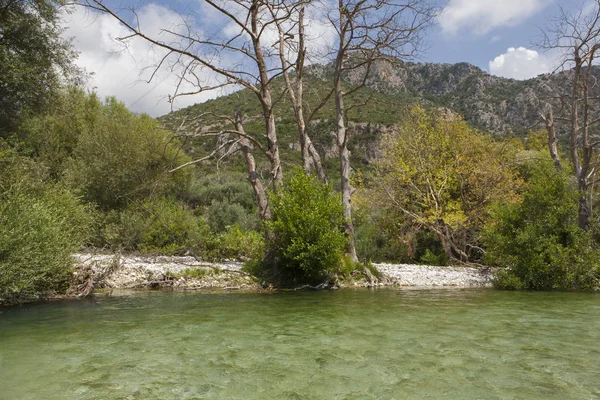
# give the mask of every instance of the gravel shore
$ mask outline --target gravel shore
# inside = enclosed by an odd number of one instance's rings
[[[255,278],[241,271],[242,264],[238,262],[211,263],[198,260],[192,257],[111,255],[75,254],[73,258],[77,266],[76,278],[81,282],[85,275],[93,274],[98,281],[95,287],[114,288],[174,287],[190,289],[235,289],[262,290],[261,285]],[[492,273],[488,270],[464,267],[445,267],[403,264],[395,264],[379,263],[374,265],[380,272],[383,278],[376,286],[399,286],[432,287],[448,286],[455,287],[492,287]],[[367,286],[366,280],[355,282],[343,282],[342,287]]]
[[[479,287],[491,287],[493,283],[493,275],[489,269],[483,269],[464,267],[446,267],[404,264],[388,264],[383,263],[374,265],[391,284],[403,286],[421,286],[425,287],[436,286]]]
[[[76,267],[75,277],[85,277],[91,274],[97,279],[96,287],[105,288],[125,289],[149,287],[176,287],[190,289],[214,289],[218,288],[232,290],[237,289],[262,290],[262,287],[255,278],[241,271],[242,264],[234,262],[218,263],[211,263],[198,260],[192,257],[112,255],[75,254],[73,257]],[[86,278],[80,278],[75,280],[81,281]]]

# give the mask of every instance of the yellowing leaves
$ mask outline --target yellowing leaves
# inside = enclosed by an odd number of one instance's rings
[[[517,202],[521,199],[515,192],[522,183],[513,165],[514,144],[508,143],[499,144],[471,128],[460,118],[445,118],[439,114],[429,113],[417,105],[407,115],[402,124],[385,136],[382,142],[383,155],[376,165],[379,173],[370,196],[379,201],[381,206],[395,208],[418,225],[423,225],[436,234],[446,243],[451,257],[463,252],[482,225],[487,216],[487,208],[492,201]]]

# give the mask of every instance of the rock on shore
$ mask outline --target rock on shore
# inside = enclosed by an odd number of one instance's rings
[[[77,267],[74,280],[80,285],[93,276],[95,288],[125,288],[166,287],[196,289],[230,289],[263,290],[258,280],[242,271],[242,264],[237,262],[211,263],[198,260],[192,257],[154,256],[75,254],[73,258]],[[373,264],[381,274],[382,278],[376,286],[400,286],[433,287],[445,286],[462,287],[490,287],[492,283],[492,273],[488,270],[463,267],[442,267],[418,265],[381,263]],[[365,280],[355,282],[343,282],[341,286],[370,286]]]

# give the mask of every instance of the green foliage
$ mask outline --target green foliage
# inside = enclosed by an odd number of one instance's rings
[[[344,256],[341,261],[340,265],[336,272],[337,272],[338,276],[346,280],[351,279],[354,277],[362,277],[366,276],[367,269],[372,275],[378,279],[382,278],[380,271],[376,268],[373,265],[370,261],[365,263],[359,262],[354,262],[350,257]]]
[[[221,202],[227,201],[229,203],[242,205],[246,210],[250,211],[255,209],[255,200],[253,191],[247,180],[247,172],[241,173],[234,171],[214,173],[198,168],[197,172],[189,188],[189,192],[185,198],[186,202],[197,205],[206,206],[210,206],[214,201]],[[212,169],[212,165],[208,168]]]
[[[262,260],[265,250],[265,241],[263,236],[257,231],[246,231],[235,225],[230,227],[224,232],[215,236],[202,253],[205,258],[215,260],[233,259],[242,260]]]
[[[61,91],[55,95],[51,111],[24,119],[19,130],[19,136],[21,140],[21,151],[34,158],[48,169],[49,177],[55,181],[61,180],[70,164],[73,153],[82,134],[88,135],[97,118],[97,114],[101,112],[102,104],[94,94],[88,95],[83,90],[71,87]]]
[[[138,210],[149,217],[146,220],[147,225],[142,234],[142,238],[140,246],[143,251],[148,252],[157,252],[171,254],[181,253],[187,250],[195,248],[205,239],[210,235],[203,218],[195,217],[184,205],[171,200],[166,199],[158,201],[146,201]]]
[[[283,190],[270,196],[273,218],[266,226],[273,238],[267,242],[267,263],[274,275],[276,280],[284,284],[313,283],[321,281],[337,268],[343,255],[346,242],[346,238],[343,232],[343,211],[339,197],[330,187],[319,182],[317,178],[297,170],[286,179]]]
[[[358,203],[354,214],[355,242],[357,253],[361,260],[365,261],[382,262],[396,262],[401,263],[414,262],[412,251],[409,246],[409,242],[407,234],[398,228],[397,217],[393,212],[380,208],[372,209],[371,205],[363,204],[361,199]]]
[[[516,200],[514,192],[520,183],[516,171],[509,162],[508,145],[501,146],[468,127],[464,121],[455,115],[428,113],[420,106],[412,108],[398,129],[386,135],[382,141],[383,154],[377,164],[379,175],[374,181],[373,190],[367,190],[361,196],[368,198],[364,202],[373,203],[373,199],[383,207],[393,207],[400,216],[413,222],[413,226],[422,226],[435,234],[443,245],[448,257],[466,261],[471,257],[470,250],[476,242],[478,233],[487,217],[487,207],[490,202],[499,199],[508,202]]]
[[[590,233],[582,230],[577,226],[577,190],[571,186],[566,174],[557,172],[549,159],[532,165],[529,172],[530,178],[526,186],[521,204],[497,204],[494,208],[491,221],[486,227],[483,238],[487,249],[486,263],[504,268],[496,275],[496,285],[501,288],[524,289],[590,289],[600,286],[600,253],[596,248]]]
[[[189,250],[205,247],[212,237],[209,229],[203,218],[194,216],[184,205],[171,199],[162,198],[154,200],[147,200],[140,204],[134,204],[121,211],[114,211],[108,215],[103,234],[104,241],[112,248],[120,248],[127,251],[139,251],[144,253],[181,254]]]
[[[198,268],[192,269],[188,268],[183,271],[179,273],[175,274],[171,273],[166,275],[170,275],[173,278],[177,279],[183,277],[183,278],[198,279],[204,278],[205,276],[213,274],[214,270],[207,268]]]
[[[73,152],[73,161],[67,172],[67,181],[88,201],[95,203],[103,210],[107,210],[124,208],[131,202],[143,200],[151,194],[176,195],[186,190],[190,179],[190,171],[185,169],[169,175],[168,170],[189,160],[179,149],[177,141],[172,138],[172,134],[161,128],[157,122],[147,115],[138,116],[127,110],[125,106],[110,98],[104,106],[97,101],[90,101],[87,119],[87,124],[80,134]]]
[[[68,43],[61,36],[59,12],[51,0],[0,0],[0,137],[14,132],[24,114],[28,112],[38,113],[48,108],[56,92],[60,88],[62,80],[76,76],[72,61],[75,56]]]
[[[426,265],[440,266],[444,266],[449,264],[449,259],[447,254],[442,252],[435,253],[430,250],[432,249],[426,248],[424,254],[420,258],[420,262]]]
[[[230,227],[236,225],[246,231],[250,230],[257,229],[259,224],[257,212],[255,211],[249,211],[240,204],[236,203],[229,203],[227,200],[223,201],[213,200],[209,208],[208,207],[207,217],[208,223],[214,233],[221,233],[225,231]]]
[[[265,240],[258,231],[247,231],[236,225],[227,227],[224,232],[216,234],[212,232],[204,216],[195,216],[185,204],[166,198],[159,198],[153,200],[149,199],[141,203],[133,204],[123,210],[115,210],[108,213],[103,221],[101,231],[98,235],[96,246],[106,246],[124,251],[158,254],[180,255],[190,251],[205,259],[216,261],[227,259],[261,259],[264,254]]]
[[[10,180],[2,179],[0,187],[0,303],[13,303],[36,299],[49,293],[62,292],[66,289],[72,268],[71,255],[85,242],[90,228],[91,220],[87,211],[69,191],[58,186],[40,183],[28,160],[21,159],[4,151],[0,156],[0,162],[10,170],[12,175]]]
[[[360,262],[354,262],[350,257],[344,256],[342,258],[337,271],[338,275],[345,279],[350,279],[354,273],[362,271],[364,267]]]

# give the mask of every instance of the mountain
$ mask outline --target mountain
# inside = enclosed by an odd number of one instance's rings
[[[501,136],[514,135],[524,135],[538,123],[543,104],[569,92],[570,71],[543,75],[524,81],[520,81],[493,76],[477,67],[467,63],[450,64],[418,63],[384,60],[374,64],[365,89],[359,92],[349,103],[354,105],[348,113],[351,127],[351,138],[350,146],[355,162],[367,164],[377,151],[377,136],[401,118],[401,114],[408,104],[419,102],[431,107],[442,107],[462,115],[470,124],[488,133]],[[238,92],[186,108],[160,118],[167,126],[173,128],[179,126],[182,120],[206,113],[233,115],[234,110],[241,109],[248,121],[246,131],[261,131],[260,106],[252,94],[243,90]],[[311,127],[311,135],[321,153],[327,158],[335,159],[335,148],[332,135],[333,129],[334,105],[331,100],[316,115]],[[298,150],[293,114],[283,92],[283,83],[277,80],[274,85],[274,98],[280,98],[276,110],[278,117],[278,135],[283,148]],[[332,76],[332,65],[312,65],[306,69],[307,104],[316,105],[330,89]],[[343,79],[349,87],[359,82],[362,78],[361,70],[351,70]],[[209,117],[188,125],[188,130],[197,129],[203,124],[218,124],[218,120]],[[594,67],[593,75],[600,79],[600,67]],[[287,154],[291,163],[300,156]],[[595,87],[593,95],[600,95],[600,90]]]
[[[462,115],[473,125],[489,133],[505,135],[510,134],[524,134],[540,121],[540,112],[546,102],[555,101],[556,97],[570,93],[571,70],[553,74],[546,74],[527,80],[521,81],[494,76],[468,63],[446,64],[424,63],[382,62],[375,65],[367,85],[370,89],[389,94],[405,93],[438,106],[442,106]],[[345,78],[352,83],[359,79],[360,72]],[[595,66],[591,73],[598,79],[600,75],[600,68]],[[598,87],[593,87],[594,95],[600,94]]]

